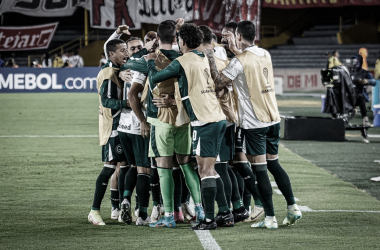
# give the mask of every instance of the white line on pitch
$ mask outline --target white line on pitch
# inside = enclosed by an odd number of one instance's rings
[[[278,189],[273,189],[277,194],[282,195],[282,192]]]
[[[92,138],[99,137],[98,135],[0,135],[0,138]]]
[[[380,138],[380,135],[370,134],[368,134],[368,137],[375,138]]]
[[[195,230],[195,232],[197,235],[202,245],[205,250],[221,250],[220,246],[217,243],[209,231],[210,230],[203,230],[205,231],[199,230]]]
[[[314,210],[310,208],[307,206],[303,206],[299,205],[299,209],[303,212],[342,212],[359,213],[380,213],[380,211],[362,210]]]
[[[380,213],[380,211],[374,211],[368,210],[370,211],[362,210],[312,210],[310,211],[306,211],[309,212],[345,212],[360,213]]]

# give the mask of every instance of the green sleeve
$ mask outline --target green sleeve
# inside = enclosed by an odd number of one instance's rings
[[[147,64],[144,58],[139,58],[141,59],[129,59],[128,62],[121,67],[120,70],[121,71],[129,69],[135,71],[145,74],[149,73],[148,72]]]
[[[152,59],[147,62],[147,65],[149,74],[149,78],[150,82],[156,84],[168,79],[174,78],[178,77],[181,70],[181,66],[178,60],[175,60],[164,69],[160,71],[159,72],[156,68],[155,61]]]
[[[101,102],[103,106],[104,107],[109,108],[115,110],[120,110],[124,108],[128,108],[125,100],[118,100],[117,93],[117,86],[111,80],[107,79],[105,80],[104,80],[101,86],[100,92],[101,98]],[[110,83],[109,85],[109,81],[111,81]]]
[[[148,52],[146,48],[144,48],[142,49],[131,56],[133,58],[141,58],[143,56],[148,54]]]

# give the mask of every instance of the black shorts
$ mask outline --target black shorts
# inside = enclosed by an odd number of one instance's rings
[[[110,137],[107,143],[107,144],[102,146],[102,161],[105,162],[109,162],[113,161],[120,162],[126,161],[126,159],[120,140],[119,135],[117,135],[113,137]]]
[[[119,132],[120,140],[126,157],[129,164],[141,167],[145,167],[150,168],[151,164],[150,160],[148,156],[149,142],[149,137],[144,139],[141,135],[130,134],[130,133]]]
[[[267,127],[254,129],[242,129],[243,145],[243,152],[249,155],[254,155],[252,156],[261,155],[265,155],[266,153],[274,155],[278,154],[278,147],[280,139],[280,123],[278,123]]]
[[[225,132],[221,143],[220,152],[217,158],[217,161],[222,162],[224,162],[232,160],[235,152],[235,129],[236,125],[234,124],[232,125],[227,127]]]

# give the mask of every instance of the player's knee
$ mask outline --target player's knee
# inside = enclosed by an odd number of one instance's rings
[[[117,165],[105,164],[101,172],[101,174],[106,176],[110,178],[113,174],[115,172],[116,166]]]
[[[127,166],[128,164],[128,162],[126,161],[122,161],[121,163],[120,161],[120,166]]]
[[[269,154],[267,153],[266,155],[266,159],[269,160],[274,160],[278,159],[278,154]]]
[[[252,163],[265,163],[266,161],[266,154],[262,154],[264,155],[254,155],[256,156],[251,155],[247,155],[248,160]]]
[[[212,169],[200,166],[198,166],[198,171],[201,178],[208,177],[208,176],[212,176],[216,175],[214,174],[214,170],[212,167]]]
[[[150,168],[146,167],[137,167],[137,170],[138,174],[146,174],[150,175]]]

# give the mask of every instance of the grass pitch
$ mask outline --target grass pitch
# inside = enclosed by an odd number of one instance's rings
[[[49,136],[74,135],[89,136],[98,134],[98,96],[93,94],[3,94],[0,97],[0,190],[0,249],[179,249],[203,249],[196,234],[188,229],[190,224],[181,224],[175,229],[159,229],[126,225],[110,220],[111,205],[108,190],[103,201],[101,213],[107,225],[103,227],[95,226],[87,222],[87,216],[91,207],[96,178],[102,167],[98,137],[45,137]],[[280,148],[280,158],[292,181],[295,196],[299,199],[298,205],[310,207],[314,212],[304,212],[301,221],[294,226],[288,227],[280,226],[278,230],[254,229],[250,228],[250,224],[238,223],[233,228],[219,229],[210,233],[222,249],[376,249],[380,247],[379,235],[380,214],[368,211],[380,211],[380,198],[363,184],[370,183],[367,177],[358,177],[357,172],[367,172],[379,177],[379,166],[371,163],[379,154],[379,139],[371,139],[371,144],[363,144],[354,132],[349,142],[339,143],[297,142],[283,141]],[[279,97],[280,112],[294,112],[290,115],[319,115],[315,102],[306,107],[290,107],[281,104],[282,99],[288,103],[304,100],[313,103],[316,99]],[[277,219],[280,225],[286,214],[286,203],[283,197],[274,192],[273,196]],[[353,153],[362,148],[365,155],[359,157]],[[4,136],[36,135],[41,137],[4,137]],[[377,128],[368,132],[380,134]],[[317,210],[334,210],[329,212],[323,212]],[[342,151],[348,152],[341,156]]]

